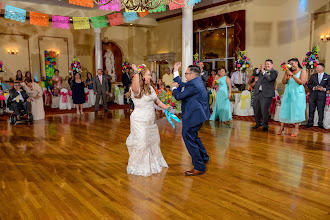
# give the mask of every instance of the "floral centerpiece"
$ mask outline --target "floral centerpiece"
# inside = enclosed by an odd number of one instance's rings
[[[196,65],[196,67],[199,63],[199,55],[197,52],[194,56],[193,54],[194,61],[193,59],[193,65]]]
[[[56,68],[56,59],[57,55],[56,52],[52,51],[44,51],[45,57],[45,69],[46,77],[51,78],[54,76],[54,72]]]
[[[3,67],[3,63],[4,62],[0,61],[0,72],[4,72]]]
[[[317,66],[319,62],[318,58],[319,56],[318,54],[320,50],[320,48],[318,45],[313,47],[312,51],[307,52],[306,56],[301,64],[309,70],[314,70],[316,66]]]
[[[72,62],[70,66],[69,73],[75,75],[73,74],[80,73],[80,75],[82,71],[81,68],[80,59],[78,58],[73,58]]]
[[[126,68],[132,69],[131,68],[131,67],[128,59],[126,58],[124,63],[122,65],[122,69],[124,72]]]
[[[175,110],[176,113],[181,113],[181,101],[176,100],[172,94],[172,92],[170,91],[163,91],[159,96],[160,99],[165,105],[170,106],[171,106],[172,110]]]
[[[248,67],[250,67],[251,63],[250,59],[246,56],[246,51],[242,51],[238,50],[236,51],[237,59],[235,62],[235,67],[239,70],[243,72],[245,72]]]

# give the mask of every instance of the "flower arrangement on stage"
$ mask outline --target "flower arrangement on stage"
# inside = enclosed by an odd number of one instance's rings
[[[57,55],[56,52],[52,51],[44,51],[45,57],[45,68],[46,68],[45,72],[47,77],[52,78],[54,76],[54,72],[56,68],[56,59]]]
[[[193,54],[194,61],[193,59],[193,65],[196,65],[196,67],[199,63],[199,55],[197,52],[194,56]]]
[[[242,51],[238,50],[236,51],[237,59],[235,62],[235,67],[239,70],[243,72],[245,72],[248,67],[250,67],[251,63],[250,59],[246,56],[246,51]]]
[[[309,51],[306,55],[306,56],[301,64],[309,70],[313,70],[318,64],[319,62],[318,58],[319,56],[318,54],[320,50],[320,48],[318,45],[313,47],[312,51]]]
[[[0,72],[4,72],[3,69],[3,63],[4,62],[0,61]]]
[[[180,113],[181,111],[181,101],[176,100],[172,94],[172,93],[173,92],[169,91],[164,90],[159,96],[160,99],[165,105],[170,106],[171,106],[172,109],[176,111],[176,113]]]
[[[122,65],[122,69],[124,72],[126,68],[132,69],[131,68],[131,67],[128,59],[126,58],[124,63]]]
[[[79,73],[81,74],[82,70],[81,72],[81,68],[80,59],[78,58],[73,58],[70,68],[69,72],[74,75],[74,74]]]

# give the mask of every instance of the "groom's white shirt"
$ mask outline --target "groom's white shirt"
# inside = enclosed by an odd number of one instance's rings
[[[174,78],[178,77],[179,76],[179,72],[177,71],[176,71],[172,74],[174,74]],[[176,89],[178,88],[176,87],[172,87],[172,92]]]

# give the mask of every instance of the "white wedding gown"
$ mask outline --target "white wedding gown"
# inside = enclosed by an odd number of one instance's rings
[[[139,99],[134,97],[133,91],[132,94],[132,99],[134,103],[134,110],[130,118],[130,134],[126,142],[128,148],[129,156],[127,171],[128,174],[138,175],[145,176],[149,176],[155,173],[160,173],[163,167],[168,167],[168,166],[161,152],[160,147],[160,139],[158,127],[155,121],[155,112],[154,103],[157,99],[157,96],[153,88],[151,86],[151,95],[145,96]]]

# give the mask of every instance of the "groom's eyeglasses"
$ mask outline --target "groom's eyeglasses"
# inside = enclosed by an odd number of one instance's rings
[[[185,72],[187,73],[184,74],[191,74],[189,73]]]

